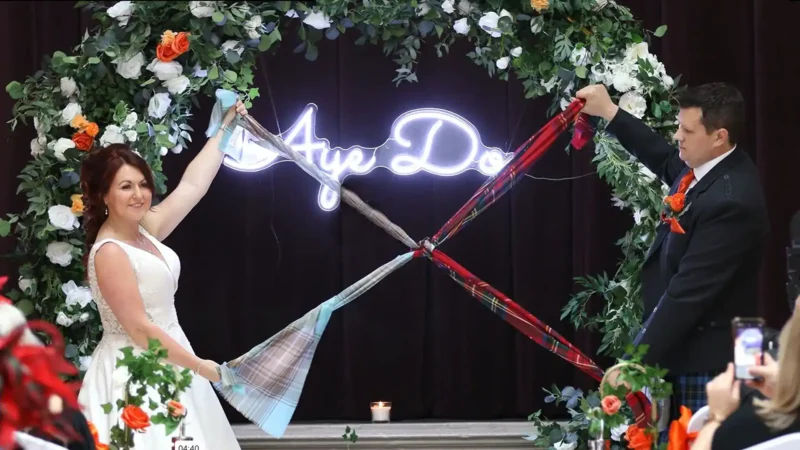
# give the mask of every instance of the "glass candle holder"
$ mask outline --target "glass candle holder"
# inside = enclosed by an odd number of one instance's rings
[[[392,404],[391,402],[380,401],[376,402],[371,402],[370,405],[372,420],[373,423],[386,423],[390,422],[390,416]]]

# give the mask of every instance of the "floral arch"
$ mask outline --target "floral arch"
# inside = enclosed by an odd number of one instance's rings
[[[120,1],[110,7],[83,0],[76,5],[91,10],[101,26],[86,35],[70,55],[56,51],[41,70],[21,82],[13,81],[5,89],[15,102],[11,127],[31,121],[37,133],[29,145],[33,157],[18,176],[29,207],[0,220],[0,237],[13,233],[17,239],[16,254],[25,258],[17,288],[8,293],[21,310],[59,324],[68,344],[66,355],[80,367],[93,350],[102,329],[88,289],[80,284],[84,278],[80,191],[77,173],[83,153],[100,144],[132,142],[154,170],[158,192],[166,191],[160,163],[170,152],[179,153],[191,139],[188,117],[198,95],[212,96],[216,88],[238,90],[249,105],[260,93],[253,85],[256,56],[279,47],[290,25],[296,25],[300,44],[293,50],[315,61],[321,39],[335,40],[344,33],[359,33],[356,45],[381,45],[398,65],[393,83],[417,82],[416,68],[423,43],[430,43],[441,58],[456,40],[467,40],[475,49],[465,55],[492,75],[507,80],[511,71],[523,84],[526,98],[552,95],[551,113],[564,108],[576,90],[591,82],[604,83],[623,108],[665,134],[674,132],[676,110],[670,101],[678,84],[649,50],[647,42],[666,33],[665,25],[651,33],[643,29],[628,9],[611,0],[454,1],[323,0],[310,7],[302,2]],[[613,204],[631,210],[636,223],[618,242],[624,256],[615,273],[577,278],[582,290],[573,296],[562,312],[575,326],[599,328],[603,333],[601,352],[619,355],[638,330],[641,317],[639,270],[654,231],[663,195],[661,183],[608,136],[599,132],[595,139],[597,173],[614,188]],[[603,296],[604,311],[590,318],[584,310],[591,297]]]

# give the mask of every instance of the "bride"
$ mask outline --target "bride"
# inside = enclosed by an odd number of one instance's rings
[[[238,102],[225,113],[220,129],[188,166],[177,188],[157,206],[152,207],[153,174],[145,161],[125,144],[114,144],[91,152],[83,161],[80,175],[83,194],[87,252],[84,257],[93,297],[101,317],[104,335],[94,352],[79,394],[79,402],[87,419],[97,427],[100,442],[108,444],[111,427],[118,422],[119,410],[106,415],[101,405],[115,403],[124,396],[124,387],[115,385],[113,376],[120,349],[127,346],[146,349],[149,338],[157,339],[168,352],[167,362],[196,372],[191,385],[179,400],[187,409],[186,434],[201,444],[203,448],[233,450],[240,448],[211,384],[220,380],[217,363],[196,356],[178,321],[174,304],[174,294],[177,289],[181,266],[177,254],[162,243],[204,195],[221,165],[224,154],[218,149],[223,131],[237,115],[245,116],[247,112],[242,103]],[[145,433],[135,433],[135,448],[167,449],[172,447],[171,436],[165,435],[164,426],[150,426]]]

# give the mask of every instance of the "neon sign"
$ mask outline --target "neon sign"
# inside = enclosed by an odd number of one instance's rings
[[[317,106],[309,103],[293,126],[280,135],[284,142],[321,170],[340,182],[349,176],[366,174],[379,167],[386,168],[399,175],[410,175],[423,171],[441,176],[455,176],[470,170],[476,170],[489,177],[500,171],[513,155],[482,144],[477,129],[465,119],[449,111],[431,108],[408,111],[397,118],[391,127],[389,139],[383,144],[374,148],[355,146],[345,149],[339,147],[331,148],[328,140],[318,138],[315,133]],[[222,163],[228,167],[239,171],[252,172],[265,170],[278,163],[288,160],[275,149],[241,128],[237,127],[228,144],[235,149],[236,158],[226,155]],[[335,209],[339,203],[339,194],[321,184],[318,199],[319,207],[327,211]]]

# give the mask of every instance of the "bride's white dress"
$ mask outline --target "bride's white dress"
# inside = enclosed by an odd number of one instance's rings
[[[120,412],[116,408],[108,415],[103,410],[102,405],[110,402],[115,406],[117,399],[124,397],[124,387],[114,384],[114,375],[117,357],[121,355],[120,349],[127,346],[137,347],[124,330],[103,298],[98,286],[94,263],[95,254],[102,245],[111,242],[118,244],[127,254],[135,273],[138,286],[148,318],[165,331],[188,351],[194,352],[179,323],[174,304],[174,295],[177,289],[181,266],[179,258],[173,250],[160,242],[140,227],[141,232],[152,242],[164,258],[113,239],[104,239],[95,243],[91,249],[88,263],[89,279],[94,300],[98,308],[104,330],[102,338],[93,354],[79,394],[79,402],[87,419],[95,424],[101,443],[108,444],[110,428],[118,422]],[[188,410],[185,432],[206,449],[235,450],[240,448],[219,401],[209,381],[194,373],[192,384],[179,400]],[[135,433],[135,447],[143,449],[172,449],[171,438],[177,435],[177,431],[169,436],[165,435],[164,425],[151,425],[145,433]],[[146,403],[142,409],[151,414]],[[159,400],[156,394],[154,400]]]

